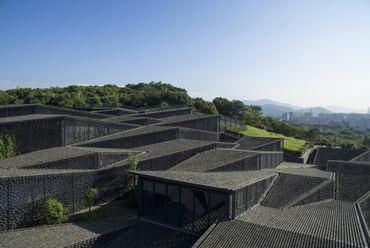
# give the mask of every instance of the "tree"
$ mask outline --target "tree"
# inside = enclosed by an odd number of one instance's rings
[[[133,171],[137,170],[137,166],[139,161],[139,158],[131,153],[129,153],[128,156],[128,161],[127,165],[125,169],[124,177],[126,182],[126,187],[124,192],[125,194],[125,198],[123,204],[124,207],[134,208],[138,207],[136,191],[134,189],[135,176],[130,174],[129,171]]]
[[[129,153],[128,156],[128,162],[127,166],[125,170],[125,176],[126,176],[128,181],[127,182],[127,188],[126,190],[127,192],[132,190],[134,186],[134,180],[135,180],[134,176],[129,174],[129,171],[134,171],[138,168],[137,167],[139,160],[139,158],[131,153]]]
[[[89,192],[87,194],[86,192],[85,199],[85,204],[88,208],[89,206],[89,215],[91,218],[91,207],[93,206],[95,198],[96,198],[98,193],[96,188],[90,188]]]
[[[2,138],[0,140],[0,159],[3,159],[16,156],[17,154],[17,147],[15,139],[13,135],[8,134],[4,134]]]
[[[206,114],[218,114],[218,112],[215,105],[211,102],[204,101],[202,98],[196,98],[194,99],[193,100],[194,104],[193,102],[195,108],[201,113]]]
[[[216,97],[218,98],[213,99],[213,104],[215,105],[218,112],[219,113],[222,115],[231,117],[232,113],[232,104],[228,99],[220,97]]]
[[[363,141],[363,145],[365,145],[369,147],[370,147],[370,137],[365,134],[364,137]]]
[[[64,207],[63,207],[62,203],[56,200],[57,199],[50,198],[43,204],[38,215],[41,224],[53,225],[54,224],[60,224],[68,219],[68,209]]]

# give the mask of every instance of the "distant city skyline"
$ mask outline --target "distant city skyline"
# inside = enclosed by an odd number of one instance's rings
[[[2,0],[0,4],[0,90],[18,87],[45,88],[73,85],[94,85],[115,84],[122,87],[129,83],[145,83],[162,81],[187,90],[190,96],[211,100],[217,97],[242,100],[269,99],[302,107],[335,106],[366,112],[370,104],[370,0],[359,0],[295,1],[291,0],[273,1],[239,0],[231,1],[207,0],[171,1],[167,0],[153,1],[92,1]]]

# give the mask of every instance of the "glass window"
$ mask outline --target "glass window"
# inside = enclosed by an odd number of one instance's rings
[[[193,192],[191,189],[182,187],[181,190],[181,210],[180,214],[181,218],[181,227],[185,230],[192,232],[193,230],[193,222],[194,202],[194,197]]]
[[[155,183],[154,188],[155,192],[154,197],[154,219],[160,221],[158,222],[166,223],[166,185],[162,183]]]
[[[153,182],[145,180],[143,180],[143,184],[142,203],[142,215],[145,217],[152,219],[153,217]]]
[[[210,193],[210,224],[213,224],[219,217],[224,216],[225,216],[225,211],[226,199],[227,195],[222,193],[219,193],[214,192]]]
[[[194,215],[194,232],[196,233],[200,233],[204,231],[208,228],[209,224],[208,214],[209,206],[209,196],[208,192],[194,191],[194,204],[195,208]]]
[[[180,227],[180,225],[179,220],[180,218],[179,213],[180,215],[179,208],[180,203],[179,192],[179,188],[178,186],[168,185],[167,188],[167,223],[170,225],[177,226],[175,227]]]

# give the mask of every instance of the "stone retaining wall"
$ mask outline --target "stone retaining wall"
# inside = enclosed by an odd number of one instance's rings
[[[130,124],[126,124],[110,123],[96,120],[71,117],[53,117],[49,118],[44,118],[9,122],[0,124],[0,135],[7,133],[13,135],[17,144],[18,153],[22,154],[34,151],[73,144],[84,141],[135,128],[137,126]]]
[[[104,170],[84,172],[74,172],[46,175],[0,178],[0,230],[6,230],[18,228],[22,228],[36,225],[38,223],[37,216],[39,209],[44,201],[50,198],[55,198],[68,208],[70,214],[85,208],[84,196],[90,188],[98,188],[98,196],[95,203],[102,203],[117,199],[124,193],[127,183],[127,178],[125,175],[125,166],[122,166]]]
[[[246,211],[262,201],[265,195],[272,186],[277,176],[278,175],[274,176],[271,176],[267,178],[247,186],[243,188],[236,191],[235,194],[235,212],[233,217],[232,215],[232,219],[234,219],[242,214]]]

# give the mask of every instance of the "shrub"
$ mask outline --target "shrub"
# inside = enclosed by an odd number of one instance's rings
[[[129,171],[133,171],[137,170],[137,166],[139,162],[139,158],[131,153],[129,153],[128,156],[128,163],[125,169],[125,176],[127,179],[126,192],[127,192],[131,191],[134,187],[135,181],[135,176],[129,174]]]
[[[63,207],[62,203],[55,199],[51,198],[44,202],[41,208],[38,216],[41,224],[53,225],[54,224],[60,224],[68,219],[68,212],[67,208]]]
[[[91,208],[93,205],[94,201],[97,196],[98,192],[97,194],[97,189],[95,188],[90,188],[89,192],[85,195],[85,204],[88,208],[89,206],[89,215],[91,215]]]
[[[0,159],[3,159],[16,156],[17,154],[17,146],[15,141],[15,137],[12,135],[6,134],[5,133],[1,139],[0,137]]]

